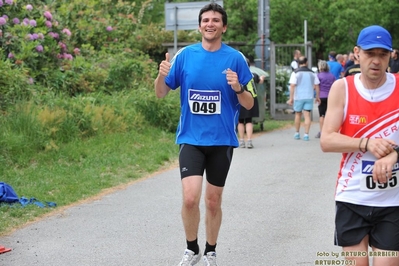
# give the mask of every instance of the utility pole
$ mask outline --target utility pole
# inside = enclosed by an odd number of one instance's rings
[[[265,50],[270,48],[268,43],[266,46],[266,41],[270,36],[270,15],[269,0],[258,0],[258,36],[260,37],[261,53],[261,68],[264,69],[271,67],[265,62],[270,58],[266,58],[266,54]]]

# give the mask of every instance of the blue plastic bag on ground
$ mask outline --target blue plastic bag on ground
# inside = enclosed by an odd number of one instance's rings
[[[0,182],[0,203],[4,202],[5,203],[12,203],[20,201],[18,196],[12,187],[8,184],[4,182]]]
[[[52,202],[47,202],[47,201],[43,203],[39,201],[34,198],[30,198],[30,199],[23,197],[22,196],[19,200],[19,201],[23,208],[24,207],[29,204],[34,204],[41,208],[48,207],[55,207],[57,206],[56,203]]]
[[[5,203],[9,204],[14,203],[20,203],[22,207],[24,207],[30,204],[32,204],[37,205],[37,206],[42,208],[47,207],[56,207],[57,205],[56,203],[52,202],[47,202],[47,201],[43,203],[39,201],[35,198],[31,198],[21,197],[20,199],[12,187],[8,184],[4,182],[0,182],[0,204]]]

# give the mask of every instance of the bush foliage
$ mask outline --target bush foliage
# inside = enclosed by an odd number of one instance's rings
[[[166,51],[162,44],[173,39],[171,32],[163,31],[163,24],[156,20],[164,20],[160,15],[154,18],[153,13],[164,11],[159,8],[164,6],[148,0],[138,1],[102,0],[25,1],[3,0],[0,4],[0,69],[2,76],[0,83],[0,160],[2,168],[29,163],[29,158],[38,152],[55,151],[62,145],[77,139],[85,139],[101,134],[110,134],[131,131],[140,131],[152,126],[160,127],[166,131],[174,132],[179,116],[179,102],[178,93],[174,93],[162,100],[156,99],[153,89],[153,81],[157,74],[158,64],[153,59],[163,58]],[[193,41],[197,36],[182,32],[179,36],[180,40]]]

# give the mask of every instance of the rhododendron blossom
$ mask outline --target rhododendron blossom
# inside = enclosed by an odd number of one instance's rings
[[[67,36],[71,36],[71,33],[69,29],[65,28],[62,30],[62,33],[66,34]]]
[[[30,40],[34,40],[34,38],[32,34],[27,34],[26,37],[26,39]]]
[[[64,59],[71,60],[73,60],[73,56],[71,54],[65,53],[64,55]]]
[[[49,20],[52,20],[52,15],[49,11],[45,11],[44,13],[44,17]]]
[[[61,48],[61,50],[65,51],[67,47],[66,44],[62,43],[64,42],[60,42],[58,43],[60,48]]]
[[[28,24],[29,26],[29,21],[31,21],[27,18],[24,18],[23,21],[23,25],[27,26]]]
[[[48,34],[55,39],[59,39],[59,34],[58,33],[50,32]]]
[[[40,11],[42,7],[34,6],[37,1],[26,1],[27,3],[20,5],[17,0],[0,0],[0,10],[3,10],[0,14],[0,38],[2,41],[0,46],[10,62],[15,65],[22,65],[28,69],[35,69],[37,65],[42,64],[42,58],[46,62],[48,61],[53,63],[54,59],[67,60],[74,60],[74,56],[80,54],[80,48],[74,48],[72,52],[72,47],[69,41],[72,34],[71,30],[61,25],[47,8],[47,6],[44,6],[45,10]],[[35,84],[34,78],[26,75],[25,79],[28,84]],[[113,27],[107,26],[106,31],[112,31]],[[19,15],[12,12],[18,8]],[[51,60],[46,60],[48,56],[54,58]],[[64,60],[62,64],[69,64]],[[54,70],[57,70],[59,63],[58,63]],[[9,18],[5,13],[12,16]],[[6,12],[11,10],[11,14]],[[9,21],[11,25],[6,25]],[[27,4],[31,2],[34,4]]]

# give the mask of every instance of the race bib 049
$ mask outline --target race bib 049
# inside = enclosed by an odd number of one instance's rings
[[[189,89],[188,94],[188,100],[190,108],[191,113],[196,114],[210,115],[217,114],[221,114],[221,95],[220,91],[206,91]]]

